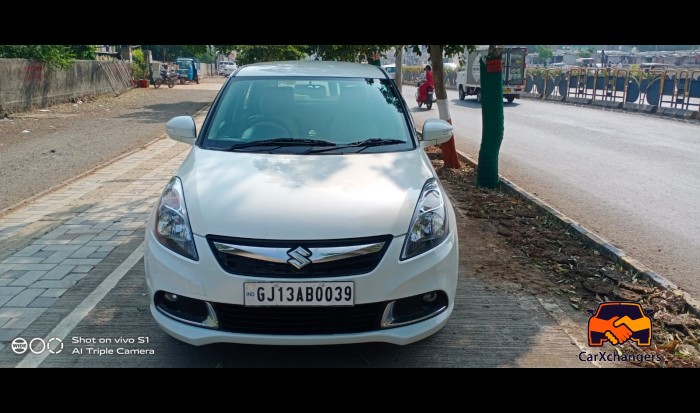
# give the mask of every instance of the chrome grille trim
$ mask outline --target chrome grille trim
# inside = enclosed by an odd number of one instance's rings
[[[216,249],[223,253],[234,255],[257,260],[278,263],[287,263],[290,257],[288,254],[291,248],[266,247],[232,244],[215,241],[213,243]],[[361,256],[374,253],[381,251],[386,242],[375,243],[349,246],[306,248],[311,252],[311,256],[307,258],[313,263],[319,263],[328,262]]]

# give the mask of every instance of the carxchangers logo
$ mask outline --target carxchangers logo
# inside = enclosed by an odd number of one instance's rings
[[[18,337],[13,340],[11,344],[12,351],[18,354],[23,354],[29,350],[32,354],[41,354],[45,352],[52,354],[59,354],[63,349],[63,341],[56,337],[46,340],[39,338],[34,338],[27,342],[25,338]]]
[[[588,345],[592,347],[602,347],[606,341],[615,346],[619,346],[628,341],[635,343],[638,347],[650,347],[652,340],[652,324],[650,316],[654,310],[644,311],[638,303],[630,302],[607,302],[599,304],[597,310],[587,310],[591,315],[588,322]],[[640,363],[646,361],[662,361],[660,354],[648,354],[626,353],[616,348],[615,352],[600,351],[596,354],[585,351],[580,352],[578,358],[582,361],[631,361]]]
[[[618,345],[622,344],[628,340],[633,340],[639,347],[646,347],[650,346],[652,338],[651,320],[639,304],[632,302],[606,302],[600,304],[597,310],[590,318],[588,324],[588,330],[589,346],[600,347],[605,341],[609,341],[612,345]]]

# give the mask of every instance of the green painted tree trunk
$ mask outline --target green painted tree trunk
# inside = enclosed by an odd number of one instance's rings
[[[477,173],[477,185],[483,187],[496,188],[500,182],[498,168],[498,162],[500,147],[502,142],[504,131],[503,90],[503,77],[501,69],[491,72],[487,72],[487,66],[482,59],[480,62],[481,84],[482,126],[482,139],[479,154]],[[498,59],[500,63],[500,53]]]

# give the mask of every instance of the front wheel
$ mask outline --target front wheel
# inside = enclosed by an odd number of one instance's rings
[[[426,102],[426,107],[429,111],[430,110],[432,106],[432,102],[428,102],[427,104]]]
[[[154,84],[154,88],[159,88],[162,83],[162,79],[154,79],[153,86]]]
[[[171,88],[175,86],[175,80],[171,78],[171,79],[168,80],[168,87]]]
[[[459,98],[460,100],[464,100],[466,95],[462,86],[460,84],[459,89]]]
[[[511,96],[506,98],[508,103],[513,103],[513,102],[515,98]]]
[[[195,83],[198,84],[199,84],[199,80],[198,76],[196,77],[195,78]]]

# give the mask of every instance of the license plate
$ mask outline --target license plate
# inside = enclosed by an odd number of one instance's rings
[[[510,93],[511,91],[511,89],[510,88],[506,88],[505,90],[504,88],[504,93]]]
[[[354,306],[354,282],[256,282],[244,284],[244,306]]]

